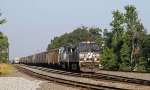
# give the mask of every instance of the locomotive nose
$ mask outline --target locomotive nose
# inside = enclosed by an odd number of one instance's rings
[[[92,58],[93,55],[94,54],[89,52],[88,54],[88,58]]]

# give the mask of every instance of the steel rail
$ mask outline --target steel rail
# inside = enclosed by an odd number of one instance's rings
[[[98,80],[99,80],[103,79],[101,80],[115,81],[127,83],[137,84],[142,85],[150,85],[150,80],[146,80],[142,79],[132,78],[120,76],[107,74],[97,73],[81,73],[71,72],[59,70],[51,69],[42,67],[32,66],[24,65],[29,67],[32,68],[37,69],[48,72],[60,74],[72,76],[81,77],[90,78]]]
[[[92,90],[127,90],[125,89],[113,87],[108,86],[98,85],[87,83],[75,81],[63,79],[62,78],[58,78],[46,75],[40,74],[42,73],[35,72],[26,68],[24,68],[20,66],[15,66],[15,68],[19,70],[19,71],[27,74],[35,77],[38,78],[46,80],[55,82],[59,83],[73,86],[78,87],[86,88]]]
[[[105,69],[99,69],[102,71],[111,71],[118,72],[122,72],[135,73],[141,73],[150,74],[150,72],[149,71],[145,72],[147,71],[131,71],[127,70],[129,71],[119,70],[109,69],[111,70]]]

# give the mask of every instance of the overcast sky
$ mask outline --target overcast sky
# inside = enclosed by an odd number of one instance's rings
[[[48,45],[48,44],[53,37],[61,35],[67,32],[67,33],[71,32],[78,27],[84,25],[88,27],[96,26],[102,29],[106,28],[110,30],[111,28],[109,25],[112,20],[112,16],[111,12],[118,9],[122,12],[124,12],[124,6],[130,4],[135,5],[138,11],[139,15],[139,17],[147,30],[149,34],[150,32],[150,0],[0,0],[0,7],[1,11],[3,14],[0,18],[6,18],[8,22],[0,26],[0,31],[1,31],[6,35],[8,36],[10,45],[10,59],[12,59],[16,57],[21,57],[30,55],[38,52],[39,51],[45,51]]]

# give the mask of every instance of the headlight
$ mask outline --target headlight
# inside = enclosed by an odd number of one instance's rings
[[[80,59],[81,58],[84,58],[84,54],[79,54]]]
[[[97,60],[97,58],[94,58],[95,63]]]
[[[86,61],[86,58],[84,58],[84,61]]]

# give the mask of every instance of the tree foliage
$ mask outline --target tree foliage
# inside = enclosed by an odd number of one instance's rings
[[[102,30],[98,28],[88,28],[84,26],[80,27],[76,29],[72,32],[70,33],[66,33],[64,34],[59,37],[54,37],[54,39],[50,41],[52,42],[48,45],[47,50],[52,50],[50,49],[58,48],[65,45],[69,43],[76,44],[82,41],[94,41],[98,43],[100,46],[102,42],[101,41],[101,35],[100,33]]]
[[[105,49],[102,55],[101,56],[101,63],[103,66],[103,68],[108,69],[117,69],[117,59],[116,61],[117,58],[113,50],[114,49],[106,48]]]
[[[150,66],[149,61],[150,44],[149,43],[149,35],[146,34],[146,31],[143,25],[138,17],[138,13],[136,9],[137,8],[132,5],[128,5],[124,7],[125,11],[125,13],[120,12],[119,10],[113,11],[113,20],[110,25],[112,26],[112,30],[109,32],[105,30],[104,32],[105,42],[104,52],[101,56],[102,63],[106,61],[107,60],[107,64],[104,63],[103,66],[105,67],[107,66],[108,69],[116,69],[117,66],[117,69],[126,70],[136,70],[143,71],[147,70],[148,71],[150,70],[149,67]],[[105,58],[110,56],[112,58],[116,57],[115,60],[116,63],[113,68],[108,65],[111,61],[107,58]],[[107,53],[109,51],[107,50],[111,50],[114,51],[109,53],[112,54],[114,55],[112,56]],[[103,59],[107,59],[105,60]]]
[[[7,36],[5,36],[0,30],[0,62],[6,62],[8,57],[8,40]],[[1,25],[5,23],[6,21],[6,19],[0,19],[0,23]],[[0,13],[0,17],[2,14],[3,13]]]
[[[121,51],[120,49],[120,58],[121,62],[119,64],[119,68],[122,70],[131,70],[130,59],[130,55],[131,51],[129,50],[131,50],[129,46],[125,43],[122,45]]]

